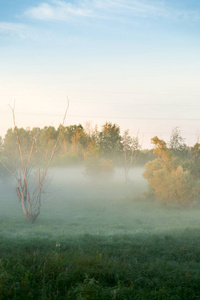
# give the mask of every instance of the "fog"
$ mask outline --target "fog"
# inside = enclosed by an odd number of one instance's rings
[[[173,208],[169,208],[157,203],[153,202],[145,194],[147,191],[147,182],[142,178],[143,168],[134,168],[130,171],[129,178],[129,182],[125,184],[124,169],[117,168],[112,178],[99,178],[93,179],[85,175],[82,167],[76,168],[50,168],[48,174],[42,196],[42,204],[40,214],[36,221],[33,225],[27,224],[24,218],[21,206],[15,191],[16,184],[11,177],[5,182],[1,182],[0,218],[1,222],[1,234],[6,236],[17,237],[30,237],[30,233],[33,237],[45,237],[49,239],[57,237],[58,241],[68,235],[82,235],[86,234],[101,235],[108,235],[131,234],[142,235],[170,233],[174,231],[186,230],[189,228],[198,228],[200,224],[198,210],[192,210],[182,211]]]

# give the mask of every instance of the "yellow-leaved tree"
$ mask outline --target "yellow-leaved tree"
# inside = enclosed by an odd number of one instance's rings
[[[184,169],[179,160],[171,154],[165,142],[157,137],[153,137],[151,141],[155,146],[154,153],[156,155],[156,159],[147,163],[145,167],[145,171],[142,176],[148,181],[149,189],[156,199],[168,205],[175,206],[181,209],[186,208],[190,208],[197,202],[198,182],[191,174],[189,169]]]

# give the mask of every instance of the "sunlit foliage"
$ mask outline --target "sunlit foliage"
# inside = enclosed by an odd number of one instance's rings
[[[180,160],[181,159],[176,158],[172,153],[167,147],[165,142],[157,137],[152,138],[152,142],[155,146],[154,153],[157,157],[155,160],[151,161],[146,164],[146,169],[143,175],[145,179],[148,180],[150,192],[155,196],[158,201],[162,201],[168,205],[176,206],[181,209],[191,207],[197,202],[198,190],[198,181],[194,179],[189,168],[184,170]]]
[[[96,141],[91,141],[93,142],[90,142],[84,154],[85,162],[85,174],[88,175],[93,178],[99,177],[100,178],[110,177],[113,175],[114,171],[114,166],[112,162],[112,161],[107,158],[103,158],[101,155],[100,149],[95,142]]]

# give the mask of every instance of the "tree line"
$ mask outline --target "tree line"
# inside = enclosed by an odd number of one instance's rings
[[[127,129],[121,136],[120,128],[116,123],[107,122],[102,126],[102,130],[98,130],[97,125],[93,128],[87,123],[85,129],[81,124],[66,126],[60,125],[57,129],[53,126],[46,126],[43,128],[35,127],[31,129],[29,128],[16,128],[20,141],[25,161],[28,160],[29,150],[31,144],[34,139],[34,153],[36,150],[37,154],[35,161],[36,164],[41,164],[48,159],[49,155],[51,155],[52,148],[56,141],[60,132],[59,146],[56,150],[52,163],[54,166],[64,166],[77,164],[99,157],[107,161],[109,161],[115,166],[122,166],[124,163],[124,152],[128,156],[130,156],[132,151],[137,151],[137,164],[144,164],[153,157],[151,150],[142,150],[141,147],[138,136],[131,137]],[[0,138],[0,154],[1,160],[6,162],[11,168],[15,168],[18,163],[19,157],[19,152],[17,140],[15,132],[15,128],[8,129],[4,138]]]
[[[128,174],[133,162],[140,147],[138,137],[130,137],[127,130],[124,134],[124,139],[120,134],[120,128],[115,124],[107,122],[103,125],[101,133],[96,129],[86,131],[81,124],[64,127],[64,123],[68,107],[65,113],[62,126],[61,124],[57,130],[52,126],[48,127],[46,125],[43,129],[37,128],[30,129],[18,128],[16,125],[14,108],[12,109],[13,117],[14,129],[8,129],[4,139],[1,139],[0,161],[2,169],[1,174],[3,179],[9,174],[14,178],[17,184],[16,191],[17,196],[21,204],[24,216],[28,223],[34,223],[40,213],[41,201],[41,197],[44,186],[45,179],[50,165],[54,158],[54,163],[65,165],[66,158],[73,157],[79,160],[84,160],[85,164],[85,174],[92,177],[101,176],[111,176],[114,170],[114,163],[123,149],[124,153],[125,173],[125,179],[128,180]]]
[[[145,170],[143,176],[148,182],[149,189],[147,200],[153,199],[169,206],[177,207],[181,209],[186,208],[190,208],[199,203],[200,169],[200,144],[196,143],[193,147],[189,147],[185,144],[178,128],[175,128],[172,132],[170,141],[167,143],[156,136],[150,140],[154,146],[154,150],[142,150],[138,136],[131,137],[127,129],[121,136],[119,126],[110,122],[106,122],[102,127],[102,131],[98,131],[97,127],[93,128],[89,127],[85,128],[80,124],[67,126],[61,125],[56,129],[52,126],[46,126],[42,129],[38,127],[32,129],[28,128],[18,128],[15,124],[14,111],[13,109],[14,129],[8,129],[4,139],[0,138],[0,148],[1,178],[5,178],[9,174],[13,176],[17,183],[16,192],[21,204],[25,218],[29,223],[33,223],[36,219],[40,212],[41,202],[41,195],[49,166],[54,162],[54,166],[65,166],[71,164],[84,163],[85,174],[95,178],[101,176],[104,178],[113,174],[115,166],[123,166],[125,173],[125,182],[129,181],[128,177],[130,169],[136,161],[145,163]],[[37,174],[33,171],[37,169]]]

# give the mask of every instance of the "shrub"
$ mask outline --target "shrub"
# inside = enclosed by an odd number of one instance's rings
[[[179,161],[169,153],[168,149],[164,141],[160,140],[157,137],[151,140],[156,146],[154,153],[159,157],[154,160],[147,163],[146,166],[145,172],[143,173],[143,177],[148,180],[149,188],[150,192],[154,195],[156,199],[169,205],[176,206],[182,209],[183,208],[192,207],[196,202],[198,189],[198,181],[194,179],[189,170],[184,170]]]
[[[148,180],[150,191],[155,195],[156,199],[160,200],[168,205],[176,206],[180,208],[192,207],[196,202],[197,186],[191,175],[189,171],[184,171],[181,165],[176,168],[169,173],[162,167],[156,168],[161,164],[156,160],[146,164],[146,169],[143,174],[144,178]]]
[[[91,177],[96,178],[111,178],[114,172],[114,167],[112,161],[108,160],[109,159],[97,158],[90,158],[92,159],[87,159],[85,162],[85,174]]]

